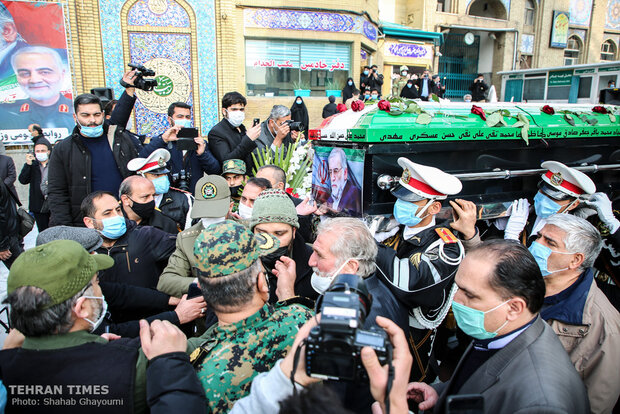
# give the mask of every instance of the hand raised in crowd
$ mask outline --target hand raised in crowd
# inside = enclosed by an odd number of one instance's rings
[[[142,349],[146,357],[150,360],[156,357],[167,353],[178,352],[185,352],[187,345],[187,339],[183,333],[179,328],[167,321],[154,320],[150,325],[146,320],[140,320],[140,337]]]
[[[286,136],[287,136],[290,131],[290,126],[288,122],[283,122],[281,125],[277,126],[276,131],[276,135],[274,139],[274,143],[275,142],[281,143]]]
[[[247,129],[246,134],[252,141],[254,141],[260,136],[261,130],[261,123],[257,124],[257,125]]]
[[[394,369],[394,376],[389,396],[390,408],[390,413],[408,413],[407,397],[406,399],[409,376],[413,359],[409,351],[407,340],[403,331],[392,321],[386,317],[376,316],[376,323],[386,331],[393,346],[393,354],[392,365]],[[374,399],[378,402],[382,412],[386,413],[385,406],[386,392],[388,381],[388,377],[389,365],[381,365],[374,350],[370,347],[363,347],[361,354],[362,362],[368,374],[371,393]],[[379,412],[376,408],[372,412]]]
[[[297,140],[299,137],[299,131],[291,131],[291,139],[292,137],[293,141],[297,141]]]
[[[196,143],[198,147],[197,146],[196,154],[200,156],[201,155],[205,152],[206,146],[206,140],[202,137],[195,137],[194,140]]]
[[[187,299],[186,293],[181,299],[178,305],[176,306],[175,311],[178,315],[179,321],[182,324],[192,321],[196,319],[205,313],[206,309],[206,304],[203,297],[199,296],[191,299]]]
[[[123,81],[130,85],[134,85],[134,80],[136,76],[137,71],[135,70],[136,69],[125,72],[122,78]],[[133,87],[127,87],[126,90],[127,94],[131,96],[134,96],[135,92],[135,88]]]
[[[306,197],[302,202],[296,206],[296,211],[298,215],[305,216],[312,214],[316,212],[318,208],[316,204],[317,203],[310,204],[309,197]]]
[[[176,141],[179,139],[177,135],[181,128],[181,126],[176,125],[178,126],[173,126],[168,129],[162,134],[162,138],[165,143],[167,143],[172,141]]]
[[[283,255],[276,263],[273,272],[277,279],[277,283],[276,294],[280,302],[295,296],[294,285],[296,278],[296,264],[294,260]]]
[[[453,220],[450,224],[451,228],[461,233],[465,240],[471,240],[476,234],[476,229],[475,225],[477,217],[477,208],[475,203],[461,199],[457,199],[449,202],[453,209]]]
[[[596,209],[597,212],[600,219],[609,229],[612,234],[614,234],[620,226],[620,222],[615,216],[613,210],[612,203],[609,198],[605,193],[601,192],[596,192],[591,196],[590,200],[584,202],[586,205]]]
[[[25,159],[26,164],[28,165],[32,165],[32,163],[35,159],[35,156],[31,153],[27,153]]]
[[[4,261],[5,260],[9,259],[12,255],[11,251],[8,248],[7,250],[1,251],[0,252],[0,260]]]
[[[290,350],[280,364],[280,368],[286,377],[290,378],[294,363],[294,357],[297,349],[300,345],[302,341],[308,337],[311,329],[318,325],[320,321],[320,314],[317,314],[316,317],[311,319],[299,329],[294,342]],[[305,387],[313,383],[321,382],[319,379],[311,377],[306,374],[305,359],[306,361],[305,350],[305,344],[304,347],[299,354],[299,358],[296,371],[294,373],[294,378],[295,382]]]
[[[530,205],[528,200],[524,198],[513,201],[511,214],[507,222],[503,237],[506,239],[518,240],[521,233],[525,227],[529,214]]]

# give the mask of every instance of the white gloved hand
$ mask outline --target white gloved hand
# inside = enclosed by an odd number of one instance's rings
[[[399,227],[397,226],[390,230],[383,232],[378,232],[374,234],[374,237],[376,241],[380,243],[386,240],[394,235],[399,231]]]
[[[505,239],[519,240],[519,236],[526,225],[529,214],[530,205],[527,199],[523,198],[513,202],[511,214],[508,220],[504,234]]]
[[[601,221],[610,229],[611,234],[614,234],[620,227],[620,222],[615,216],[613,212],[612,204],[607,195],[601,192],[598,192],[593,194],[589,200],[584,203],[591,207],[595,208]]]

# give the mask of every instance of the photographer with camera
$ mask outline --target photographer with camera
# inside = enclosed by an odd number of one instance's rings
[[[274,152],[279,148],[284,148],[284,155],[285,157],[288,145],[296,141],[301,127],[298,122],[291,121],[291,110],[283,105],[274,105],[267,120],[261,123],[261,131],[256,143],[257,147],[253,152],[257,154],[263,152],[264,148],[269,148]]]
[[[197,181],[205,174],[219,174],[221,165],[208,148],[205,139],[198,135],[198,131],[191,127],[191,106],[183,102],[173,102],[168,109],[168,121],[171,126],[162,134],[153,138],[140,152],[140,157],[146,157],[157,149],[166,149],[170,154],[168,165],[173,179],[172,186],[190,193],[195,187]]]
[[[472,98],[472,102],[486,102],[486,94],[490,87],[484,82],[484,74],[477,74],[477,76],[474,80],[472,84],[468,88],[471,92]]]
[[[49,225],[83,226],[80,206],[83,199],[93,191],[107,191],[117,194],[122,180],[132,174],[126,164],[137,156],[142,147],[138,140],[126,133],[124,127],[129,119],[135,98],[133,82],[136,75],[133,70],[125,73],[123,77],[123,85],[129,85],[116,106],[109,121],[105,119],[103,106],[99,97],[91,94],[81,94],[74,99],[74,118],[77,124],[71,135],[56,144],[50,158],[48,177],[48,199],[51,216]]]

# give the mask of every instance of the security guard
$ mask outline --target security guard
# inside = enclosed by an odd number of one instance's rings
[[[228,183],[230,190],[232,199],[237,205],[241,196],[240,190],[247,179],[245,161],[238,159],[230,159],[223,162],[223,168],[222,175]]]
[[[134,171],[152,181],[155,188],[155,202],[156,206],[162,213],[175,221],[180,230],[191,227],[191,219],[190,214],[194,200],[194,198],[190,193],[170,186],[169,178],[167,174],[170,172],[166,164],[170,159],[170,153],[164,149],[157,149],[150,154],[147,158],[136,158],[131,160],[127,165],[129,170]]]
[[[393,82],[392,89],[392,96],[398,97],[410,78],[408,72],[408,68],[405,64],[400,67],[400,76],[397,80]]]
[[[461,182],[455,177],[436,168],[414,163],[407,158],[402,157],[397,160],[404,172],[392,192],[397,198],[394,208],[394,217],[402,226],[394,236],[386,240],[379,250],[377,264],[388,286],[394,294],[399,299],[409,308],[410,344],[416,362],[413,367],[412,379],[420,381],[425,379],[436,331],[450,309],[451,301],[456,289],[454,278],[457,269],[464,256],[464,248],[461,242],[451,231],[447,222],[438,223],[435,216],[440,212],[442,205],[441,201],[460,192],[462,188]]]
[[[224,221],[229,210],[231,201],[229,188],[225,179],[217,175],[206,175],[197,182],[195,192],[197,196],[191,214],[191,218],[201,220],[197,223],[178,234],[176,241],[176,248],[170,257],[167,265],[159,278],[157,289],[172,296],[180,297],[187,292],[190,284],[197,281],[195,269],[194,242],[202,230],[212,224]]]

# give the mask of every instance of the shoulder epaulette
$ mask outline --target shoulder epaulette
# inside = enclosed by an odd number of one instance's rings
[[[435,229],[436,232],[444,243],[449,244],[458,242],[458,240],[454,234],[447,228],[443,227],[439,227]]]

